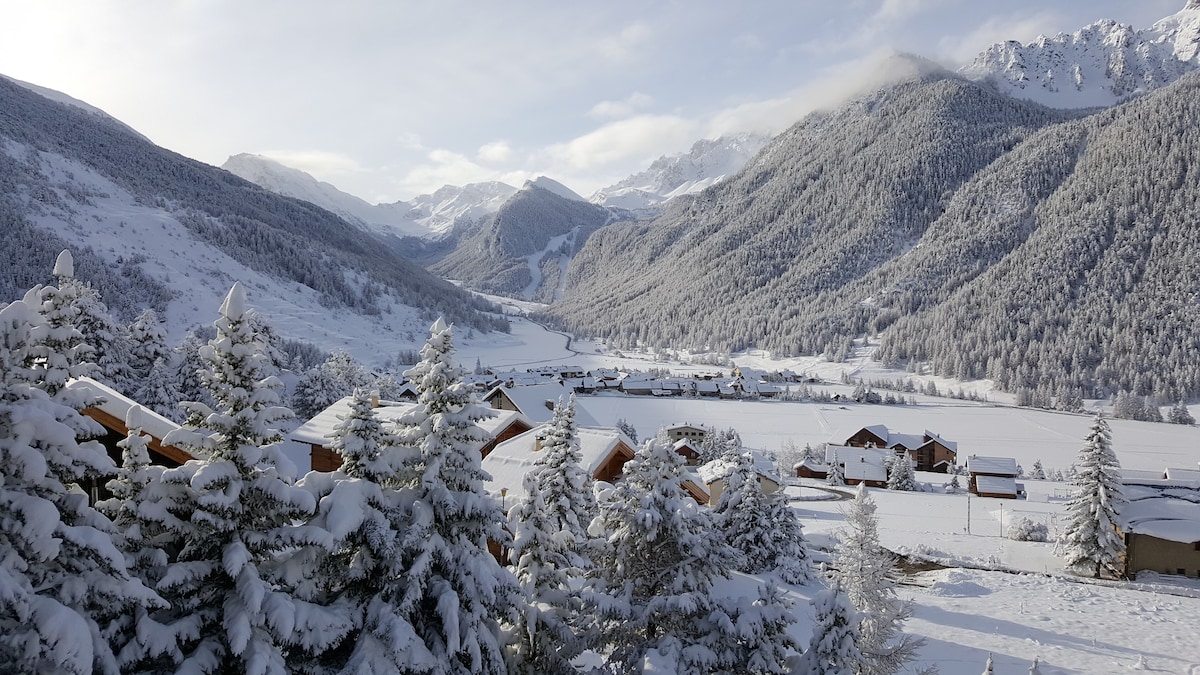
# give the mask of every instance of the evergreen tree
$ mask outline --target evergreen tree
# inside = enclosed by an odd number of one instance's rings
[[[844,474],[844,467],[838,458],[836,450],[835,452],[832,461],[829,465],[826,480],[829,485],[834,486],[842,486],[846,485]]]
[[[772,579],[759,588],[759,596],[749,608],[735,610],[734,623],[740,640],[739,649],[745,656],[728,672],[755,674],[776,674],[793,672],[790,666],[800,649],[798,643],[790,636],[789,631],[796,621],[792,609],[792,603],[782,592]]]
[[[126,416],[127,437],[117,444],[122,450],[122,467],[106,486],[113,497],[97,504],[97,508],[110,517],[119,534],[115,540],[123,552],[130,573],[149,587],[156,587],[165,574],[170,555],[178,551],[171,533],[181,526],[167,508],[159,508],[162,503],[178,502],[187,488],[161,482],[163,467],[151,464],[148,449],[150,437],[142,432],[146,412],[139,406],[132,406]],[[108,627],[109,641],[118,652],[117,658],[123,672],[160,672],[168,670],[182,657],[173,632],[162,627],[145,608],[137,607],[132,613],[121,616]]]
[[[179,404],[182,399],[179,363],[183,356],[178,352],[169,352],[164,356],[156,359],[136,396],[136,400],[155,412],[175,422],[182,422],[184,418],[183,411]]]
[[[913,491],[917,489],[915,474],[908,454],[904,453],[893,458],[889,466],[887,487],[891,490],[908,491]]]
[[[73,283],[74,270],[72,255],[65,249],[58,256],[53,272],[59,286],[35,286],[26,293],[24,302],[37,311],[39,318],[31,321],[30,350],[25,363],[33,368],[33,382],[53,397],[58,397],[68,379],[93,375],[96,369],[92,356],[93,350],[84,341],[83,336],[76,325],[79,313],[76,303],[79,286]],[[83,402],[66,401],[78,411],[87,405]]]
[[[781,490],[768,495],[764,493],[751,454],[742,452],[728,452],[720,461],[728,465],[728,472],[724,478],[724,488],[712,510],[715,531],[739,553],[735,569],[749,574],[776,573],[783,582],[795,584],[806,583],[813,578],[811,562],[805,544],[802,527]]]
[[[60,280],[60,288],[68,288],[76,310],[75,326],[79,329],[83,340],[91,349],[90,359],[96,364],[95,377],[120,391],[127,392],[136,391],[138,379],[130,365],[132,354],[132,343],[124,328],[113,319],[97,291],[89,285],[73,278],[64,278]]]
[[[1188,408],[1181,399],[1170,410],[1167,421],[1173,424],[1191,425],[1196,423]]]
[[[1098,578],[1103,572],[1118,577],[1124,575],[1120,565],[1125,553],[1124,541],[1118,528],[1120,524],[1120,511],[1125,502],[1120,482],[1119,464],[1111,445],[1111,433],[1107,421],[1097,415],[1077,459],[1077,472],[1071,482],[1078,492],[1068,503],[1065,552],[1068,567],[1083,573],[1089,573]]]
[[[340,631],[317,636],[289,654],[289,665],[296,672],[380,673],[393,672],[433,672],[438,664],[400,608],[407,562],[401,555],[400,546],[411,524],[406,500],[407,488],[399,488],[402,453],[397,436],[386,429],[376,415],[368,392],[360,388],[354,392],[348,413],[334,426],[330,447],[344,458],[339,470],[329,473],[310,472],[300,484],[319,499],[317,512],[309,524],[331,533],[332,547],[324,543],[295,550],[284,565],[286,581],[305,599],[345,612],[350,624],[343,639]]]
[[[899,599],[895,591],[894,556],[879,544],[876,504],[869,496],[865,485],[860,484],[853,499],[844,510],[846,526],[840,533],[841,543],[835,552],[833,565],[837,572],[837,580],[845,589],[852,604],[861,614],[861,638],[858,643],[864,659],[854,670],[859,675],[883,675],[896,672],[914,657],[923,641],[900,632],[901,623],[911,615],[911,605]]]
[[[85,494],[68,490],[68,485],[116,471],[102,448],[76,442],[79,412],[49,396],[36,380],[39,374],[53,373],[55,365],[69,362],[65,356],[46,351],[47,340],[36,346],[32,341],[33,327],[39,316],[24,302],[15,302],[0,310],[0,589],[0,669],[13,672],[118,673],[119,667],[108,640],[108,627],[123,615],[162,603],[156,594],[128,574],[125,559],[111,541],[116,532],[111,522],[88,504]]]
[[[421,352],[422,360],[405,374],[417,385],[418,405],[403,419],[402,440],[417,452],[411,456],[401,479],[412,486],[412,524],[400,551],[407,568],[399,610],[440,663],[437,673],[505,673],[504,651],[506,639],[500,624],[515,623],[521,592],[513,575],[497,563],[488,550],[488,539],[503,547],[509,543],[501,510],[484,491],[479,447],[485,442],[484,432],[475,424],[492,413],[477,402],[473,389],[461,381],[466,372],[454,359],[452,329],[439,318]]]
[[[1046,480],[1046,474],[1040,459],[1036,459],[1029,476],[1030,479],[1037,480]]]
[[[566,404],[558,403],[535,465],[524,477],[525,498],[508,514],[513,537],[511,553],[515,573],[525,595],[525,619],[517,626],[516,669],[527,673],[567,672],[571,670],[570,662],[584,650],[586,643],[570,626],[582,613],[584,599],[572,586],[571,579],[578,579],[591,568],[589,539],[586,529],[596,514],[596,506],[592,491],[592,477],[579,465],[582,460],[574,420],[574,396]]]
[[[155,363],[160,359],[169,356],[170,350],[166,344],[166,334],[156,312],[152,309],[145,309],[129,327],[130,349],[130,358],[129,365],[137,381],[145,382],[150,376]]]
[[[725,632],[730,624],[729,613],[711,595],[713,582],[727,576],[725,564],[733,555],[726,545],[712,536],[713,523],[709,510],[700,508],[682,487],[684,459],[667,444],[649,440],[624,467],[623,480],[616,484],[609,499],[603,501],[590,531],[608,533],[608,543],[595,569],[599,596],[596,611],[609,654],[609,664],[626,671],[638,668],[651,651],[673,655],[682,672],[710,672],[728,668],[741,661],[736,650],[736,636]]]
[[[814,597],[812,602],[816,616],[809,648],[805,651],[800,660],[800,667],[795,671],[809,675],[855,675],[867,657],[860,650],[859,614],[838,581],[833,588],[823,590]]]
[[[634,444],[638,444],[638,439],[636,429],[623,418],[617,420],[616,427],[619,431],[627,436]]]
[[[336,623],[277,583],[274,567],[279,554],[318,534],[316,529],[293,525],[311,514],[316,506],[310,493],[289,484],[288,463],[276,445],[282,437],[275,424],[292,416],[288,409],[277,406],[282,383],[275,377],[263,377],[266,357],[246,312],[244,288],[236,282],[221,307],[214,340],[197,352],[207,365],[201,376],[215,403],[215,409],[197,401],[183,404],[190,415],[184,427],[167,435],[163,442],[181,447],[207,461],[192,461],[163,473],[164,483],[190,487],[182,501],[169,506],[179,517],[179,530],[173,533],[181,547],[159,586],[172,607],[157,618],[177,634],[183,659],[177,667],[182,671],[240,671],[260,673],[286,673],[284,654],[289,643],[302,640],[305,631],[319,632]]]

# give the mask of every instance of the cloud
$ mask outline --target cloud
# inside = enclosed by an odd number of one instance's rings
[[[498,140],[486,144],[480,147],[476,155],[480,161],[491,163],[502,163],[508,160],[512,154],[512,150],[508,142],[503,140]]]
[[[688,146],[698,138],[701,128],[697,122],[682,117],[665,115],[640,115],[607,124],[567,142],[552,145],[545,151],[551,158],[575,169],[586,169],[631,159],[647,161]]]
[[[358,173],[365,169],[354,159],[346,155],[334,152],[315,150],[266,150],[258,154],[290,167],[304,171],[318,177]]]
[[[602,101],[594,105],[589,112],[589,116],[601,118],[615,118],[628,117],[640,109],[645,109],[653,104],[653,97],[639,92],[635,92],[623,101]]]
[[[635,60],[637,53],[641,47],[649,42],[654,33],[647,24],[642,22],[637,22],[627,26],[615,35],[602,38],[596,44],[596,48],[600,55],[612,62],[619,63],[627,63]]]
[[[519,186],[532,176],[530,172],[522,170],[500,170],[483,166],[473,161],[465,155],[444,149],[437,149],[428,153],[426,162],[411,168],[395,181],[397,190],[404,195],[414,195],[432,192],[445,185],[456,185],[460,186],[470,183],[496,180]]]

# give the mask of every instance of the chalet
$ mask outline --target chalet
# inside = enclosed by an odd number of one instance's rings
[[[122,462],[122,449],[115,444],[126,438],[129,432],[126,421],[130,409],[141,404],[110,387],[87,377],[70,380],[65,388],[82,399],[98,402],[80,411],[83,415],[99,423],[105,430],[106,434],[98,439],[119,467]],[[178,466],[196,457],[175,446],[163,444],[162,440],[168,433],[179,428],[178,424],[144,407],[140,422],[143,433],[152,437],[147,444],[151,462],[157,465],[172,467]]]
[[[966,466],[969,476],[969,492],[984,497],[1015,499],[1023,493],[1023,488],[1016,480],[1020,472],[1015,459],[1004,457],[985,457],[973,455],[967,460]]]
[[[500,503],[505,511],[519,500],[524,499],[524,477],[537,461],[542,439],[548,428],[543,425],[498,444],[482,463],[482,468],[492,477],[484,486],[489,494]],[[620,480],[624,464],[635,456],[634,444],[628,437],[614,429],[578,427],[577,432],[580,445],[581,465],[590,471],[595,480],[611,483]],[[694,481],[686,480],[683,486],[699,504],[708,503],[708,492]]]
[[[483,402],[496,410],[520,412],[530,421],[536,424],[549,422],[552,417],[555,404],[568,401],[572,391],[559,383],[550,382],[533,385],[496,387],[483,397]],[[591,416],[577,404],[575,410],[577,426],[600,426]]]
[[[715,504],[724,490],[725,480],[734,468],[733,464],[722,459],[718,459],[705,464],[697,470],[698,475],[708,489],[710,504]],[[753,450],[745,450],[751,454],[763,494],[770,494],[780,490],[782,481],[775,471],[773,463],[760,452]]]
[[[289,434],[291,441],[309,445],[311,449],[311,468],[315,471],[335,471],[341,466],[342,458],[330,445],[334,427],[349,413],[352,397],[347,396],[336,402]],[[499,443],[529,430],[535,425],[519,411],[496,411],[496,415],[476,423],[487,434],[487,440],[477,448],[483,458]],[[417,406],[413,404],[379,400],[375,410],[375,416],[385,423],[395,423]]]
[[[673,442],[684,439],[694,442],[697,448],[700,442],[702,442],[708,431],[705,427],[684,423],[678,423],[665,427],[665,432],[668,438]]]
[[[697,395],[701,397],[718,397],[720,394],[718,383],[711,380],[697,380],[694,385],[694,389]]]
[[[863,482],[870,487],[887,487],[887,463],[893,453],[885,448],[826,445],[826,464],[831,467],[835,462],[843,468],[843,476],[847,485],[856,485]]]
[[[572,391],[577,394],[589,394],[593,393],[597,390],[598,385],[595,379],[589,376],[577,378],[567,378],[562,381],[564,387]]]
[[[654,395],[656,391],[660,391],[661,387],[656,380],[631,377],[627,377],[619,382],[618,389],[629,395]]]
[[[829,465],[809,458],[795,464],[793,468],[797,477],[819,479],[823,480],[828,477]]]
[[[915,464],[915,470],[946,473],[957,463],[957,443],[946,440],[926,429],[922,435],[894,433],[883,425],[874,425],[862,428],[845,440],[844,445],[854,447],[876,447],[892,449],[896,454],[907,454]]]
[[[1144,479],[1128,477],[1128,471],[1122,471],[1123,492],[1128,502],[1123,509],[1121,515],[1126,524],[1125,539],[1126,546],[1125,575],[1131,577],[1144,570],[1195,577],[1200,577],[1200,480],[1176,478]],[[1174,470],[1175,475],[1200,473],[1194,470]]]
[[[684,457],[689,466],[696,466],[699,462],[700,457],[699,448],[699,443],[694,440],[685,438],[681,438],[672,445],[676,453]]]

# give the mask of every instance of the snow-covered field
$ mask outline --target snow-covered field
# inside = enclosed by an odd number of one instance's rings
[[[907,493],[875,490],[882,543],[894,551],[941,562],[949,567],[907,576],[900,594],[914,602],[914,615],[905,630],[926,638],[919,665],[936,665],[943,675],[980,674],[990,652],[998,675],[1025,673],[1036,656],[1042,674],[1105,674],[1131,671],[1200,674],[1200,581],[1157,576],[1131,583],[1095,582],[1066,575],[1051,543],[1016,542],[1001,536],[1014,517],[1027,517],[1060,532],[1066,484],[1026,479],[1028,500],[986,499],[942,492]],[[1039,458],[1047,470],[1068,467],[1075,459],[1091,421],[1090,415],[1076,415],[918,395],[914,406],[634,397],[618,394],[579,397],[579,404],[603,425],[624,418],[645,438],[667,423],[682,422],[737,429],[747,446],[777,451],[788,439],[799,444],[843,440],[863,425],[883,424],[895,431],[918,434],[927,429],[958,443],[960,462],[971,454],[1011,456],[1028,469]],[[686,372],[686,365],[655,362],[651,355],[597,353],[598,345],[576,339],[568,352],[566,338],[518,318],[512,336],[479,336],[460,341],[459,355],[464,363],[482,362],[503,369],[562,363],[588,366],[663,367]],[[1200,428],[1112,419],[1113,445],[1122,466],[1134,469],[1195,468],[1200,457]],[[829,364],[813,359],[770,360],[761,355],[734,356],[739,364],[773,369],[790,368],[837,382],[844,370],[858,377],[896,379],[912,375],[882,370],[862,350],[850,364]],[[839,501],[806,500],[793,502],[811,543],[829,546],[842,523]],[[794,635],[807,645],[812,615],[807,600],[819,589],[801,586],[794,591],[801,620]],[[1008,398],[991,390],[990,382],[966,384],[966,388],[1006,403]],[[948,479],[944,475],[919,473],[918,479],[937,489]],[[728,593],[741,593],[750,580],[740,577],[729,584]],[[817,494],[811,486],[787,488],[799,496]],[[935,378],[940,390],[965,385]],[[832,383],[827,389],[848,393],[851,388]]]

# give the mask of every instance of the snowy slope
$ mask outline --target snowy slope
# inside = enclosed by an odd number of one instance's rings
[[[660,157],[645,170],[596,192],[590,199],[593,203],[637,211],[650,211],[676,196],[698,192],[738,171],[768,143],[769,137],[753,134],[737,134],[716,139],[697,141],[688,152]]]
[[[75,107],[119,126],[128,132],[147,140],[145,136],[98,108],[61,92],[0,74],[0,77],[36,93],[50,100]]]
[[[495,212],[517,189],[500,182],[477,183],[464,186],[445,186],[431,194],[421,195],[412,200],[381,204],[372,204],[340,190],[330,183],[317,180],[309,174],[262,156],[242,153],[229,158],[221,167],[239,176],[279,194],[304,200],[326,209],[354,224],[379,234],[432,238],[444,235],[459,218],[475,219]]]
[[[1052,37],[1042,36],[1027,44],[1011,41],[994,45],[979,55],[973,63],[960,71],[968,78],[990,81],[1002,93],[1057,108],[1080,108],[1110,106],[1144,92],[1170,84],[1187,72],[1200,68],[1200,2],[1191,0],[1183,10],[1158,22],[1148,29],[1138,30],[1111,20],[1098,21],[1071,34],[1061,33]]]
[[[526,181],[524,188],[537,187],[553,193],[565,199],[573,201],[585,201],[582,197],[561,183],[545,176],[540,176],[532,180]]]

